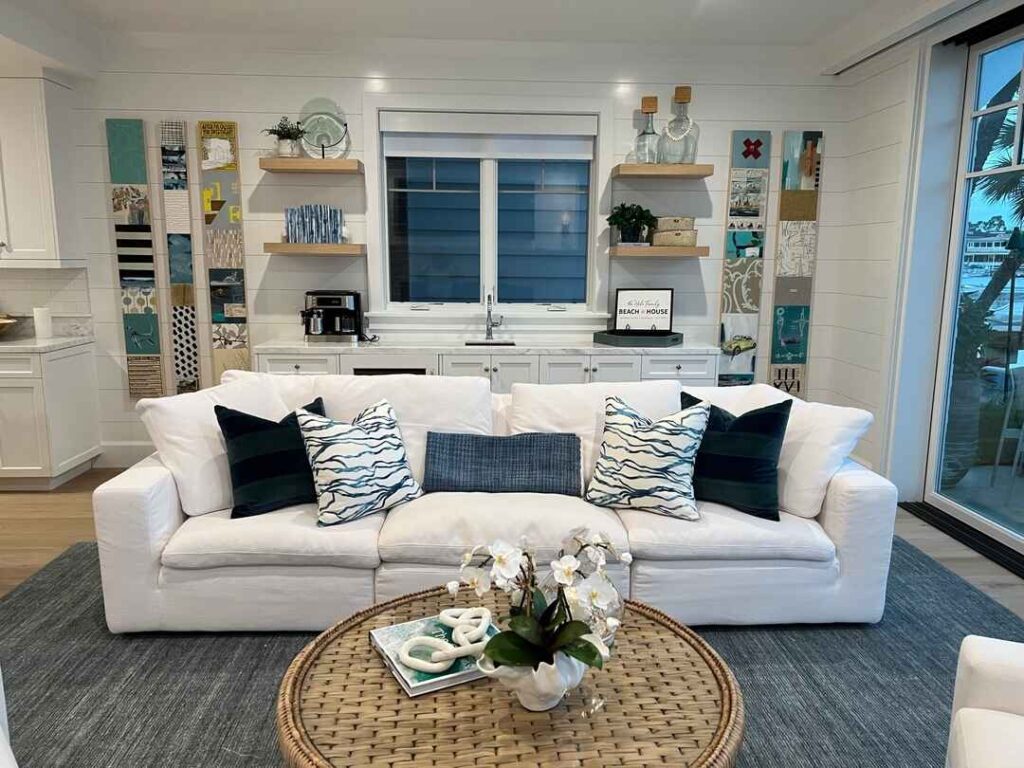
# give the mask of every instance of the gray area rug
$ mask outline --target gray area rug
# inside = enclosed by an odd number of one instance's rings
[[[95,544],[78,544],[0,602],[0,658],[7,694],[14,751],[22,768],[116,768],[281,766],[274,735],[274,701],[286,665],[313,635],[295,633],[110,635],[105,628]],[[718,628],[701,631],[733,668],[746,700],[747,726],[740,766],[782,768],[847,766],[919,768],[943,764],[957,653],[962,636],[973,633],[1024,641],[1024,622],[907,543],[896,540],[885,621],[876,626]]]

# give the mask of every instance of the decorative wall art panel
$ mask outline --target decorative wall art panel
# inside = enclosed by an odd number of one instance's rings
[[[771,364],[806,364],[807,354],[809,343],[810,317],[810,306],[801,306],[797,305],[781,306],[774,307],[772,322],[772,343]]]
[[[105,123],[111,191],[111,204],[118,271],[118,283],[122,293],[122,307],[129,390],[131,397],[162,396],[158,303],[156,299],[152,220],[147,182],[146,147],[143,121],[136,119],[107,119]],[[146,359],[132,359],[142,355]]]
[[[200,388],[195,300],[190,194],[188,189],[187,146],[187,124],[182,121],[163,121],[160,125],[162,194],[172,312],[172,336],[175,388],[178,393],[191,392]]]
[[[197,124],[201,162],[201,191],[204,241],[210,290],[214,379],[218,382],[223,372],[230,369],[250,369],[244,266],[244,243],[238,155],[238,137],[237,124],[230,121],[202,121]]]
[[[770,365],[769,380],[772,386],[794,396],[805,398],[804,381],[805,365]]]
[[[771,136],[770,131],[733,131],[731,138],[730,168],[727,197],[727,219],[722,277],[720,335],[721,353],[718,385],[740,385],[753,383],[756,359],[767,219],[767,204],[770,178]]]
[[[762,282],[763,259],[753,258],[739,258],[737,259],[726,259],[723,264],[722,302],[721,311],[723,315],[739,313],[759,314]]]
[[[770,361],[769,381],[774,386],[796,396],[806,397],[809,340],[814,275],[816,270],[820,188],[822,168],[823,133],[819,131],[787,131],[784,136],[776,266],[772,322],[772,343]]]

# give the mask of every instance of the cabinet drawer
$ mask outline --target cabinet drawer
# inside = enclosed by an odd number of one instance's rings
[[[676,379],[688,381],[699,379],[714,379],[716,372],[715,357],[691,355],[686,356],[652,355],[644,355],[642,363],[642,379]]]
[[[35,354],[0,354],[0,377],[10,378],[14,377],[27,378],[41,378],[41,367],[39,355]]]
[[[331,355],[263,355],[261,359],[260,371],[267,373],[301,375],[325,375],[338,373],[338,363],[337,356]]]

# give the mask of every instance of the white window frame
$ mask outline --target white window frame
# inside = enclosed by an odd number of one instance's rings
[[[1000,171],[968,171],[973,139],[973,121],[976,117],[1018,105],[1014,151],[1019,153],[1024,110],[1024,71],[1017,100],[989,108],[975,109],[980,62],[983,55],[1024,37],[1024,25],[1001,34],[973,47],[970,53],[965,83],[959,156],[957,161],[956,182],[946,273],[939,346],[924,493],[924,500],[955,518],[979,530],[1016,551],[1024,553],[1024,537],[944,495],[937,490],[949,392],[951,358],[960,285],[962,251],[965,246],[964,231],[968,202],[967,190],[973,179],[983,176],[1024,171],[1024,163],[1020,162]]]
[[[609,283],[608,245],[610,233],[605,221],[610,212],[610,174],[613,163],[614,106],[610,100],[555,97],[512,97],[387,94],[366,94],[363,101],[364,161],[367,198],[367,276],[369,307],[367,314],[376,330],[399,330],[417,328],[433,331],[465,332],[478,330],[485,313],[483,294],[495,288],[496,276],[486,254],[495,250],[496,221],[484,219],[496,216],[496,161],[483,161],[481,171],[481,303],[455,303],[427,304],[392,302],[389,295],[385,174],[379,112],[394,110],[507,114],[521,124],[532,115],[591,115],[597,118],[590,183],[587,268],[587,303],[562,305],[509,303],[496,305],[496,310],[505,317],[510,329],[524,331],[589,331],[603,328],[608,317]],[[486,194],[495,196],[487,206]]]

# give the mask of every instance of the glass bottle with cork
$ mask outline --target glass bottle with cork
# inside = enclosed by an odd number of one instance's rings
[[[699,127],[688,114],[688,106],[691,100],[691,86],[677,86],[674,91],[673,106],[675,116],[665,127],[658,144],[658,162],[670,164],[692,164],[696,162],[697,146],[699,135]]]
[[[635,149],[636,163],[645,164],[658,163],[658,150],[659,138],[654,125],[654,117],[658,110],[658,98],[654,96],[644,96],[641,100],[641,111],[645,118],[645,126],[635,139]]]

